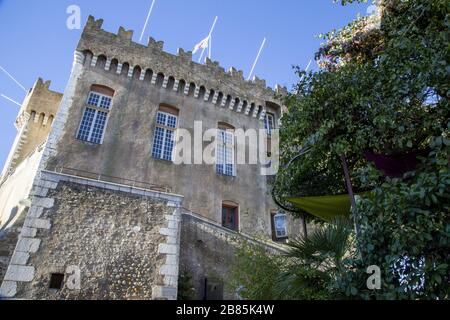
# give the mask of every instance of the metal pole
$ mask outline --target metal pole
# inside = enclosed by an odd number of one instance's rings
[[[308,232],[306,220],[306,217],[303,213],[302,218],[302,222],[304,234],[304,237],[305,239],[308,238]]]
[[[212,26],[208,35],[208,48],[210,45],[211,37],[216,25],[218,18],[218,16],[216,16]],[[200,63],[206,50],[206,46],[202,51],[199,59],[199,63]],[[211,59],[211,56],[208,57]],[[211,53],[210,50],[209,53]]]
[[[256,58],[254,62],[248,77],[247,79],[248,81],[250,80],[257,63],[258,62],[263,49],[266,43],[266,38],[264,38],[264,39],[258,53]]]
[[[153,0],[149,11],[145,21],[144,26],[142,30],[142,33],[141,33],[139,42],[142,42],[142,39],[144,35],[146,29],[151,15],[153,10],[154,5],[156,0]]]
[[[351,182],[349,171],[347,163],[345,156],[341,156],[341,160],[344,172],[345,179],[349,196],[350,198],[351,204],[353,209],[356,209],[356,200],[354,195],[353,188]]]
[[[357,206],[355,197],[352,185],[349,171],[347,161],[344,155],[341,155],[341,160],[344,172],[345,179],[350,200],[353,210],[356,210]],[[360,234],[360,228],[356,221],[356,219],[354,219],[354,224],[356,236],[356,238],[357,244]],[[361,257],[362,259],[362,253],[360,248]]]

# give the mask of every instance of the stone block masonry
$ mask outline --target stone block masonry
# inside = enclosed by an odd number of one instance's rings
[[[17,255],[13,255],[15,247],[16,247],[21,231],[24,232],[23,223],[26,212],[19,212],[19,218],[14,222],[12,226],[6,229],[6,228],[0,231],[0,283],[3,281],[9,265],[11,263],[15,265],[25,265],[28,257],[19,253]],[[30,236],[33,232],[32,230],[24,230]]]
[[[266,251],[275,254],[282,254],[286,252],[284,247],[274,244],[262,242],[246,235],[237,233],[222,227],[190,212],[185,210],[182,215],[181,240],[181,247],[179,271],[190,278],[190,286],[192,286],[189,298],[194,300],[213,299],[218,299],[223,298],[227,300],[239,299],[235,292],[231,292],[227,284],[230,281],[229,276],[235,262],[237,248],[241,247],[244,242],[264,247]],[[216,286],[217,292],[205,292],[205,287],[210,287],[211,283],[213,288]]]
[[[177,299],[178,266],[180,247],[180,206],[181,198],[174,195],[138,190],[127,192],[118,191],[116,185],[100,182],[94,183],[85,179],[61,175],[44,171],[36,188],[45,188],[43,197],[34,196],[33,203],[24,222],[24,226],[2,284],[0,294],[5,298],[34,299],[74,299],[91,300],[116,299],[120,300],[135,299]],[[61,274],[65,275],[61,290],[49,289],[51,274]],[[80,270],[79,288],[70,288],[73,275],[68,270]]]

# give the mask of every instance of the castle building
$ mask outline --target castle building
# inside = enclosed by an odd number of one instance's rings
[[[177,56],[164,52],[162,43],[150,38],[147,47],[132,41],[133,32],[120,28],[117,35],[102,30],[102,21],[89,18],[75,52],[72,70],[64,94],[51,91],[49,83],[39,79],[26,97],[16,122],[18,133],[0,180],[0,296],[4,298],[35,299],[177,299],[179,279],[189,278],[192,286],[192,299],[234,299],[237,293],[227,290],[226,285],[236,248],[244,241],[257,242],[274,252],[281,252],[287,239],[301,234],[300,222],[279,212],[270,195],[270,177],[261,173],[263,164],[241,164],[236,161],[237,143],[233,132],[239,129],[265,132],[264,145],[271,145],[271,133],[278,127],[284,108],[277,96],[286,92],[278,86],[273,92],[260,78],[245,82],[242,72],[232,68],[227,72],[217,63],[207,59],[205,65],[192,62],[192,53],[179,49]],[[200,133],[215,128],[213,163],[174,163],[180,129],[194,136],[200,123]],[[193,139],[194,151],[207,149],[211,142]]]

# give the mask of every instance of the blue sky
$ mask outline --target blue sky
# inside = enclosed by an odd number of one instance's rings
[[[290,88],[296,79],[292,69],[293,64],[306,67],[322,41],[316,35],[345,25],[359,14],[365,15],[368,4],[351,5],[343,7],[328,0],[157,0],[144,39],[149,36],[165,41],[165,50],[174,54],[179,46],[189,51],[207,35],[215,16],[220,17],[213,37],[212,59],[218,61],[227,69],[233,66],[240,70],[247,76],[263,39],[267,37],[267,43],[255,71],[256,76],[267,80],[267,84],[272,87],[278,83]],[[119,26],[135,30],[134,40],[138,41],[152,0],[69,0],[43,0],[39,1],[19,0],[0,0],[0,65],[7,70],[28,89],[38,77],[53,81],[51,89],[63,92],[70,71],[73,55],[81,30],[70,30],[66,28],[67,7],[72,4],[80,6],[83,26],[89,14],[105,20],[103,28],[111,32],[117,32]],[[14,123],[19,107],[0,97],[0,169],[6,159],[16,134]],[[25,92],[0,71],[0,94],[4,94],[21,103]]]

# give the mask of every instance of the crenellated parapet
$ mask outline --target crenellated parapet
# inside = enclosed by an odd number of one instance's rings
[[[96,20],[90,15],[78,45],[77,51],[84,54],[84,67],[92,67],[101,68],[109,72],[138,81],[148,82],[150,86],[155,86],[199,99],[212,104],[219,108],[229,109],[247,116],[260,119],[264,118],[266,110],[266,102],[271,102],[279,105],[283,105],[275,96],[282,95],[288,91],[278,86],[273,90],[267,86],[265,81],[255,77],[250,82],[244,79],[243,71],[231,68],[227,71],[217,62],[207,58],[205,64],[200,64],[192,61],[192,52],[178,49],[177,56],[164,51],[164,42],[149,38],[147,46],[132,42],[133,31],[120,27],[117,34],[111,33],[102,29],[103,20]]]
[[[63,94],[50,90],[51,81],[45,81],[39,78],[28,92],[23,102],[15,122],[15,125],[18,131],[15,141],[1,176],[2,182],[13,173],[16,167],[35,152],[37,147],[41,145],[46,140],[51,128],[54,119],[59,107]]]
[[[23,102],[15,123],[16,128],[19,130],[31,120],[33,124],[37,124],[43,126],[50,125],[58,109],[62,96],[63,94],[50,90],[51,81],[45,81],[41,78],[38,79],[28,93]]]

